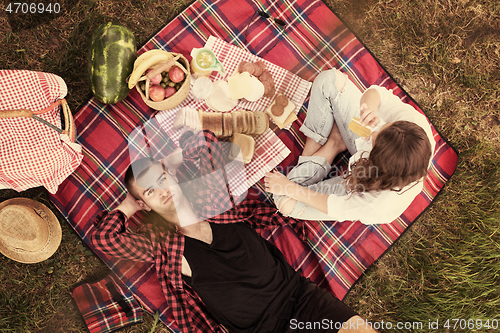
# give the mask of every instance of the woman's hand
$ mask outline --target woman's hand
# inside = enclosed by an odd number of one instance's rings
[[[304,203],[326,214],[328,213],[328,209],[327,204],[329,195],[317,192],[301,186],[293,182],[279,172],[267,172],[264,179],[266,192],[267,191],[277,195],[284,195],[290,198]]]
[[[377,116],[377,111],[370,108],[368,106],[365,102],[360,105],[360,120],[363,125],[367,125],[371,127],[375,127],[380,123],[380,119],[378,115]]]
[[[291,191],[292,193],[293,188],[296,184],[288,179],[287,177],[280,173],[275,171],[276,172],[267,172],[264,177],[265,187],[266,191],[278,195],[284,195],[291,196]]]

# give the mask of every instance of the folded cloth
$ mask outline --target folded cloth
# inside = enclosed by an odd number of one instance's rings
[[[16,118],[0,118],[0,186],[21,191],[34,187],[43,186],[52,194],[56,193],[59,185],[78,167],[83,157],[80,145],[70,141],[69,137],[65,134],[60,134],[48,126],[34,119],[22,117]],[[54,74],[22,70],[0,70],[0,113],[4,110],[29,109],[34,112],[44,110],[56,101],[65,97],[67,93],[67,87],[62,78]],[[60,106],[37,116],[61,129],[61,125]]]
[[[111,273],[107,276],[99,281],[94,283],[85,283],[80,285],[73,290],[72,295],[82,315],[87,328],[90,333],[103,332],[101,333],[111,332],[130,325],[142,322],[142,310],[139,304],[130,291],[122,285],[115,275]]]

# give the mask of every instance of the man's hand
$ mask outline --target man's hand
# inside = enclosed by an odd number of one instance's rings
[[[183,161],[182,149],[180,148],[176,148],[173,152],[161,160],[166,168],[174,174],[175,174],[176,170],[182,165]]]
[[[129,193],[128,192],[126,198],[115,208],[121,211],[129,218],[134,215],[137,211],[143,210],[143,209],[134,197]]]

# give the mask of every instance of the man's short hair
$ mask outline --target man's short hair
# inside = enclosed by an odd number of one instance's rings
[[[150,158],[141,158],[131,163],[126,172],[124,182],[126,187],[128,191],[135,199],[140,200],[141,196],[133,184],[139,177],[147,172],[152,165],[156,163],[156,161]]]

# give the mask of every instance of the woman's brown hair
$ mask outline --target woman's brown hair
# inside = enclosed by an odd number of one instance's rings
[[[360,159],[351,165],[351,169],[346,178],[346,186],[348,193],[358,193],[381,190],[399,190],[413,182],[423,177],[427,174],[428,167],[432,152],[430,142],[424,130],[419,126],[411,122],[405,121],[396,121],[379,132],[376,138],[375,143],[367,158],[362,155]]]

